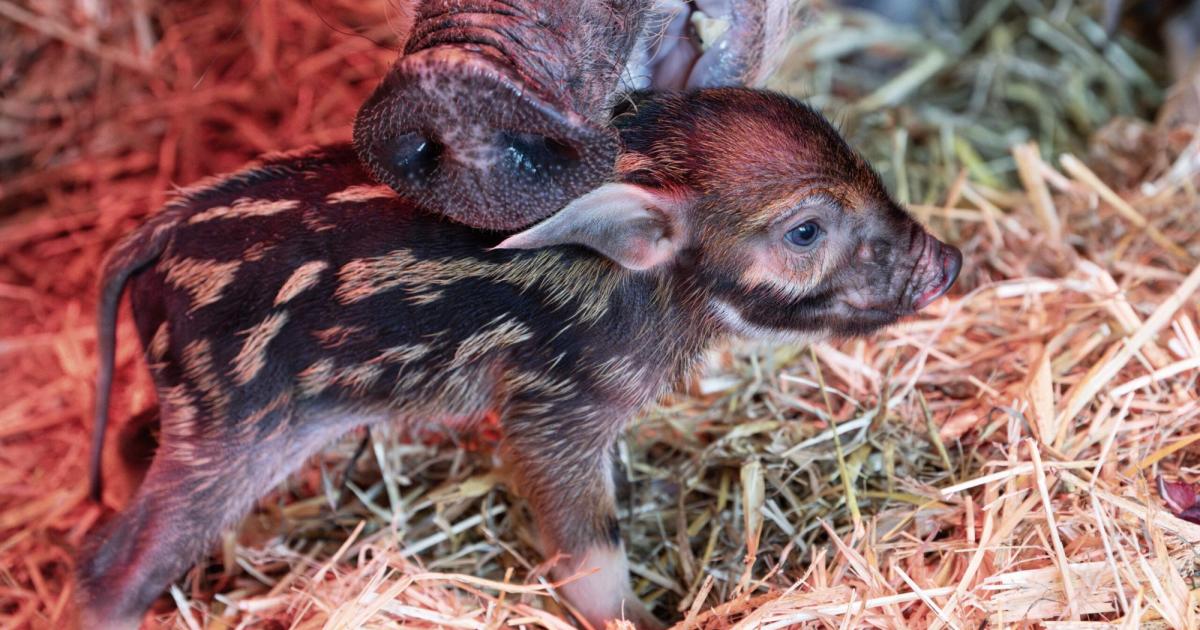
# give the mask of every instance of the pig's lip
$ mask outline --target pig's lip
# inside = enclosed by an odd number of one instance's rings
[[[402,58],[385,79],[386,86],[381,92],[389,96],[380,105],[391,108],[393,129],[398,132],[419,129],[421,120],[429,116],[445,115],[450,123],[462,109],[486,109],[495,119],[492,124],[512,131],[546,134],[566,143],[582,146],[610,136],[564,104],[547,96],[542,86],[531,84],[504,60],[484,49],[468,50],[458,46],[444,45]],[[516,112],[517,107],[510,107],[508,112],[496,101],[497,95],[507,93],[512,100],[521,104],[521,115],[505,115]],[[436,97],[430,101],[421,103],[422,115],[418,117],[410,99],[414,92]]]
[[[940,255],[941,261],[941,278],[936,284],[919,295],[912,305],[915,312],[923,309],[947,293],[956,280],[961,270],[962,262],[962,254],[956,247],[942,245]]]

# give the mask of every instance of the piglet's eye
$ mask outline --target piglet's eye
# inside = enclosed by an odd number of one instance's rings
[[[823,231],[815,221],[807,221],[788,231],[785,236],[786,240],[793,245],[802,248],[809,248],[819,241],[823,233]]]

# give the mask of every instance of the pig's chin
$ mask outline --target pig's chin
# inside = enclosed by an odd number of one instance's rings
[[[820,319],[828,333],[828,338],[843,339],[867,336],[895,323],[903,317],[903,313],[887,305],[869,306],[852,305],[849,301],[834,299],[820,315]]]

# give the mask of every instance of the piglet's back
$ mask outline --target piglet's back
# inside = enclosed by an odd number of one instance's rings
[[[418,308],[441,296],[420,281],[422,275],[445,276],[447,286],[460,283],[464,275],[446,267],[448,259],[461,266],[514,257],[510,252],[487,252],[495,238],[422,211],[388,187],[373,182],[365,173],[348,145],[316,148],[268,157],[248,169],[191,187],[114,249],[104,272],[118,291],[121,271],[130,274],[129,287],[138,332],[149,359],[158,364],[168,382],[212,381],[216,411],[255,408],[297,384],[297,376],[315,365],[365,363],[391,339],[405,339],[436,332],[447,324],[433,309]]]
[[[560,332],[572,322],[589,325],[604,315],[618,279],[611,262],[580,249],[563,248],[531,252],[491,249],[503,236],[469,228],[419,209],[387,187],[369,181],[349,151],[327,148],[268,160],[262,165],[192,190],[153,219],[117,251],[158,247],[128,283],[139,335],[161,384],[180,384],[177,393],[186,404],[204,404],[209,424],[245,424],[250,417],[266,432],[277,423],[261,421],[285,399],[292,406],[397,406],[396,388],[443,401],[480,394],[445,384],[445,380],[486,381],[485,373],[463,372],[470,364],[486,364],[485,347],[500,339],[506,351],[530,349],[507,361],[543,362],[545,354],[572,359],[586,349]]]

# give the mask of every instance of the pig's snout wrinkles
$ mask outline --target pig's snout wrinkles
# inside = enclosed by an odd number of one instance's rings
[[[844,295],[847,304],[864,313],[884,313],[901,317],[922,310],[947,293],[956,281],[962,265],[962,254],[958,249],[942,242],[930,235],[918,224],[913,221],[907,239],[896,242],[885,239],[864,240],[854,252],[855,264],[860,267],[857,280],[849,282]]]
[[[403,55],[361,110],[355,124],[355,142],[365,163],[377,179],[456,221],[487,229],[515,229],[533,223],[610,177],[617,152],[616,134],[586,117],[599,106],[588,89],[572,90],[579,82],[570,75],[570,30],[550,28],[537,7],[525,7],[531,14],[520,13],[513,5],[481,1],[427,8],[415,26]]]
[[[962,254],[957,248],[942,242],[922,231],[923,241],[923,250],[915,265],[908,283],[908,289],[905,293],[905,298],[909,302],[911,310],[915,312],[923,309],[947,293],[956,281],[962,265]]]
[[[914,310],[921,310],[948,292],[958,277],[962,264],[962,253],[956,248],[931,238],[935,243],[931,250],[935,253],[931,254],[926,276],[928,283],[913,303]]]

